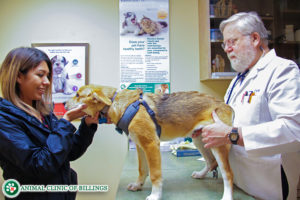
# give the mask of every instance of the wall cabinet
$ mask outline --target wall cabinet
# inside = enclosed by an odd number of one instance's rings
[[[288,58],[294,60],[300,67],[300,50],[299,52],[300,44],[300,0],[274,0],[274,10],[276,18],[275,23],[275,31],[276,31],[274,47],[276,50],[277,54],[283,57]]]
[[[222,20],[226,19],[233,14],[237,12],[244,12],[256,11],[263,21],[268,31],[269,47],[275,49],[278,55],[295,61],[299,66],[300,60],[299,48],[300,44],[300,0],[216,0],[198,0],[199,12],[199,27],[200,63],[200,80],[226,80],[231,79],[237,74],[231,68],[226,54],[221,47],[223,40],[222,35],[219,30],[219,26]]]

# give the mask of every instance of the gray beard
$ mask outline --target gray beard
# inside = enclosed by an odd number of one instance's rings
[[[253,61],[255,58],[255,53],[253,48],[250,48],[250,43],[248,48],[243,52],[242,52],[237,55],[238,54],[233,54],[237,58],[230,60],[229,58],[231,65],[231,66],[235,71],[239,72],[243,72],[247,69],[248,69],[250,65]]]

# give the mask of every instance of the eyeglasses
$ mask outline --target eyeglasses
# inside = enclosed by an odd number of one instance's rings
[[[223,49],[224,51],[226,47],[234,47],[237,43],[240,38],[244,36],[251,35],[249,34],[245,35],[243,35],[240,37],[232,39],[229,39],[221,44],[221,46]]]
[[[238,39],[239,38],[233,38],[235,39],[230,39],[221,44],[221,46],[223,49],[224,51],[226,47],[231,47],[235,46]]]

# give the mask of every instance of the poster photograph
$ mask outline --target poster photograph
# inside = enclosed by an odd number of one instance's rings
[[[120,89],[132,89],[141,88],[145,92],[158,92],[162,91],[161,86],[169,88],[162,90],[169,92],[170,86],[169,57],[169,0],[119,0],[120,32]]]
[[[38,48],[46,53],[50,59],[52,63],[52,100],[54,104],[54,113],[58,116],[63,116],[66,111],[64,107],[64,103],[74,96],[79,88],[84,85],[88,82],[87,72],[88,68],[88,43],[33,43],[32,47]]]

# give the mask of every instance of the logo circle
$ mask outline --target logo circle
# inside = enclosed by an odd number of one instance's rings
[[[74,59],[73,62],[74,65],[77,65],[78,64],[78,60],[76,59]]]
[[[123,89],[127,88],[126,87],[125,83],[124,85],[123,83],[120,88]]]
[[[72,86],[73,91],[77,91],[78,89],[78,87],[74,85],[73,88]]]
[[[2,186],[2,191],[5,196],[9,198],[13,198],[18,196],[21,191],[20,183],[16,180],[12,179],[9,179],[5,181]]]
[[[76,76],[76,78],[80,79],[82,76],[82,74],[81,73],[77,73]]]

